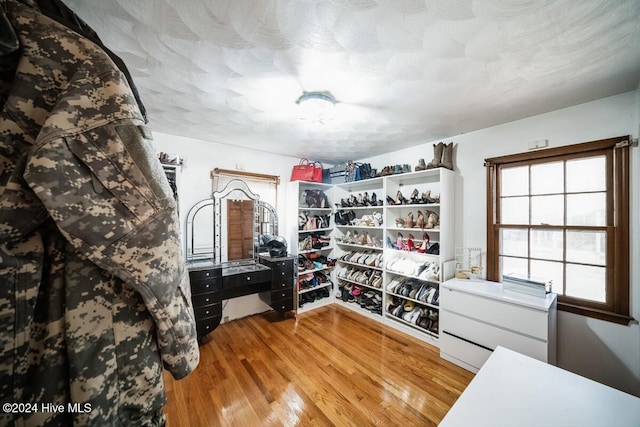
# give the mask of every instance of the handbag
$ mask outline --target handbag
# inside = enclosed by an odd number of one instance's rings
[[[322,168],[322,183],[331,184],[331,169],[327,168],[327,169]]]
[[[316,161],[316,162],[313,163],[314,167],[314,169],[311,181],[321,183],[323,182],[323,170],[322,163]]]
[[[293,165],[290,181],[312,181],[314,177],[314,174],[316,167],[315,163],[311,163],[308,159],[302,158],[298,165]]]

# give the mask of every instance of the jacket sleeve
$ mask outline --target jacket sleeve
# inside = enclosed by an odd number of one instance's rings
[[[113,120],[89,130],[70,132],[53,132],[35,143],[26,167],[25,179],[43,203],[65,237],[80,252],[101,268],[133,286],[141,295],[155,322],[158,345],[164,365],[175,378],[182,378],[198,366],[199,353],[187,271],[181,249],[180,229],[175,201],[151,143],[151,135],[141,121],[130,119]]]

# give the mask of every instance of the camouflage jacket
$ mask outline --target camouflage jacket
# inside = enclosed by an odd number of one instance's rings
[[[98,46],[40,13],[33,0],[0,0],[0,162],[0,364],[0,425],[72,426],[163,425],[163,406],[166,400],[162,377],[163,366],[179,379],[197,367],[199,356],[188,278],[182,255],[175,202],[151,143],[151,137],[125,78]],[[10,43],[13,34],[18,44]]]

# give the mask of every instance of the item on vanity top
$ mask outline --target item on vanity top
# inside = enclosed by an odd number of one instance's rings
[[[287,242],[283,237],[279,236],[274,236],[274,239],[270,240],[267,245],[269,249],[269,253],[270,257],[287,257]]]

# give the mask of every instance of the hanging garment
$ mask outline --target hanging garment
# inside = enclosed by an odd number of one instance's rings
[[[163,366],[177,379],[189,374],[198,365],[199,355],[188,278],[181,251],[176,205],[132,91],[122,73],[97,45],[40,13],[33,0],[0,0],[0,179],[0,382],[0,401],[7,402],[62,405],[62,411],[52,410],[55,406],[38,407],[36,411],[0,412],[0,425],[17,426],[159,426],[164,424],[163,407],[166,401],[162,377]]]

